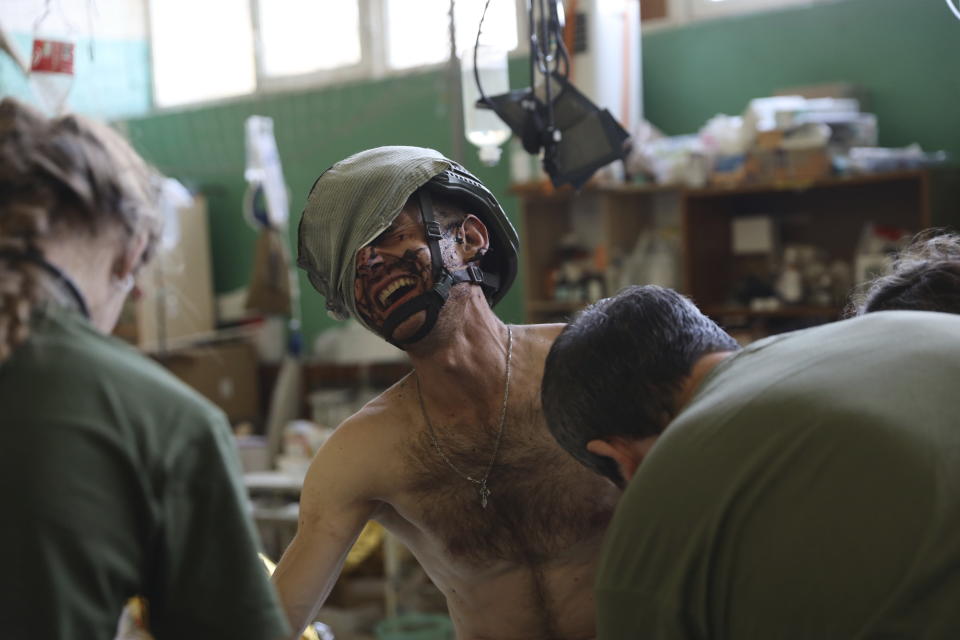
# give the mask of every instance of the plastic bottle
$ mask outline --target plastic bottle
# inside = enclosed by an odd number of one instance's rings
[[[802,275],[798,267],[798,250],[794,247],[786,247],[784,251],[784,267],[778,278],[775,286],[777,293],[782,301],[788,304],[795,304],[802,301],[804,293]]]
[[[465,133],[467,140],[479,148],[479,156],[482,163],[488,166],[498,164],[502,151],[499,147],[508,140],[511,133],[509,127],[490,109],[477,108],[476,103],[480,96],[474,72],[474,48],[470,47],[461,54],[461,77]],[[476,56],[476,64],[483,92],[488,97],[509,92],[506,51],[501,48],[481,43]]]
[[[53,115],[59,115],[63,113],[67,98],[74,81],[74,63],[76,47],[76,32],[65,18],[61,7],[50,9],[35,23],[30,63],[29,84],[40,105]]]

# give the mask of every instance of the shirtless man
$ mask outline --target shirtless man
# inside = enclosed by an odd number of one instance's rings
[[[562,325],[505,326],[490,309],[504,295],[516,272],[517,235],[491,193],[461,167],[432,150],[408,147],[382,147],[351,156],[322,174],[312,190],[299,229],[299,262],[334,313],[349,312],[373,331],[406,350],[415,370],[342,424],[315,457],[304,483],[298,531],[273,576],[292,627],[299,630],[313,619],[335,583],[348,550],[368,520],[377,520],[408,547],[446,599],[458,636],[461,640],[522,638],[579,639],[594,637],[593,577],[601,538],[615,503],[614,486],[579,466],[551,439],[540,408],[539,391],[545,357]]]

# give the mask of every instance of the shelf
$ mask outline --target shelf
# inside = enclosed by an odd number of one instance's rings
[[[295,526],[299,519],[299,504],[294,502],[289,504],[280,506],[266,506],[255,504],[252,505],[251,515],[254,520],[259,523],[283,523]]]
[[[839,317],[842,310],[837,307],[805,306],[787,306],[774,310],[754,310],[744,307],[725,305],[710,305],[703,308],[704,313],[714,317],[735,315],[753,318],[807,318],[828,317],[835,318]],[[527,302],[529,312],[548,314],[553,313],[576,312],[581,310],[592,303],[586,302],[572,302],[545,300],[532,300]]]
[[[639,195],[672,192],[695,198],[700,197],[732,196],[744,194],[805,191],[811,189],[866,185],[902,180],[913,180],[922,179],[929,174],[930,169],[917,169],[891,172],[856,174],[844,176],[832,176],[809,181],[788,181],[769,183],[726,186],[687,187],[682,185],[642,184],[625,183],[621,184],[587,184],[581,191]],[[529,183],[519,183],[511,186],[510,191],[518,197],[532,199],[569,199],[581,193],[569,187],[554,188],[548,181]]]
[[[851,187],[903,181],[922,180],[928,173],[923,170],[908,170],[904,171],[851,175],[839,177],[829,177],[808,181],[791,181],[733,186],[729,187],[708,187],[693,189],[681,189],[688,198],[731,196],[761,193],[801,192],[814,189]]]
[[[625,183],[618,183],[602,184],[595,182],[588,183],[578,191],[568,186],[557,188],[547,181],[527,183],[514,183],[510,188],[511,193],[521,198],[529,200],[566,200],[571,199],[584,192],[593,193],[619,193],[633,195],[641,194],[676,193],[685,190],[683,186],[646,183],[641,184]]]
[[[708,315],[714,317],[744,316],[750,318],[839,318],[842,309],[836,307],[806,306],[787,306],[772,310],[755,310],[745,307],[721,305],[705,306],[702,310]]]
[[[303,485],[303,476],[293,476],[284,472],[274,471],[262,471],[260,472],[248,472],[243,475],[243,482],[248,491],[254,492],[277,493],[286,493],[299,494]]]
[[[672,234],[678,238],[680,291],[694,299],[707,314],[730,325],[747,325],[757,336],[836,320],[842,316],[841,301],[832,306],[796,305],[762,312],[728,303],[750,278],[772,278],[769,260],[777,256],[734,253],[733,231],[737,220],[756,215],[772,218],[776,245],[814,246],[824,262],[844,261],[854,271],[857,245],[867,223],[915,233],[930,227],[960,227],[960,171],[947,167],[821,178],[817,180],[700,188],[643,184],[588,184],[579,192],[567,188],[556,190],[548,183],[517,184],[511,190],[521,201],[524,230],[523,262],[527,320],[541,322],[569,318],[588,303],[552,301],[549,274],[557,268],[558,248],[572,231],[586,236],[584,242],[610,256],[631,256],[640,235],[652,231]]]
[[[528,311],[539,313],[553,313],[576,312],[591,304],[587,302],[567,301],[546,300],[529,300],[527,303]]]
[[[512,184],[509,189],[511,193],[526,200],[541,200],[546,199],[550,200],[557,199],[564,200],[571,199],[576,196],[579,192],[568,186],[556,188],[548,181],[544,180],[539,182],[519,183]],[[589,185],[584,188],[590,189]]]

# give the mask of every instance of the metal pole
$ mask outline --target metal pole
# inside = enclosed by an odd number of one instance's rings
[[[450,49],[448,70],[449,80],[448,85],[449,95],[451,135],[451,151],[452,159],[464,165],[464,122],[460,64],[457,55],[456,45],[455,12],[455,0],[450,0],[449,7],[449,35]]]

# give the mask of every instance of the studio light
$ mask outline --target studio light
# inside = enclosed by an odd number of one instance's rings
[[[568,80],[569,58],[562,36],[563,22],[559,0],[528,0],[531,87],[486,97],[481,86],[479,75],[475,76],[480,97],[475,106],[493,110],[521,141],[524,149],[531,154],[543,153],[543,165],[554,186],[569,184],[576,188],[583,186],[596,170],[614,161],[623,159],[629,151],[629,135],[608,111],[597,106]],[[474,55],[479,46],[479,33]]]

